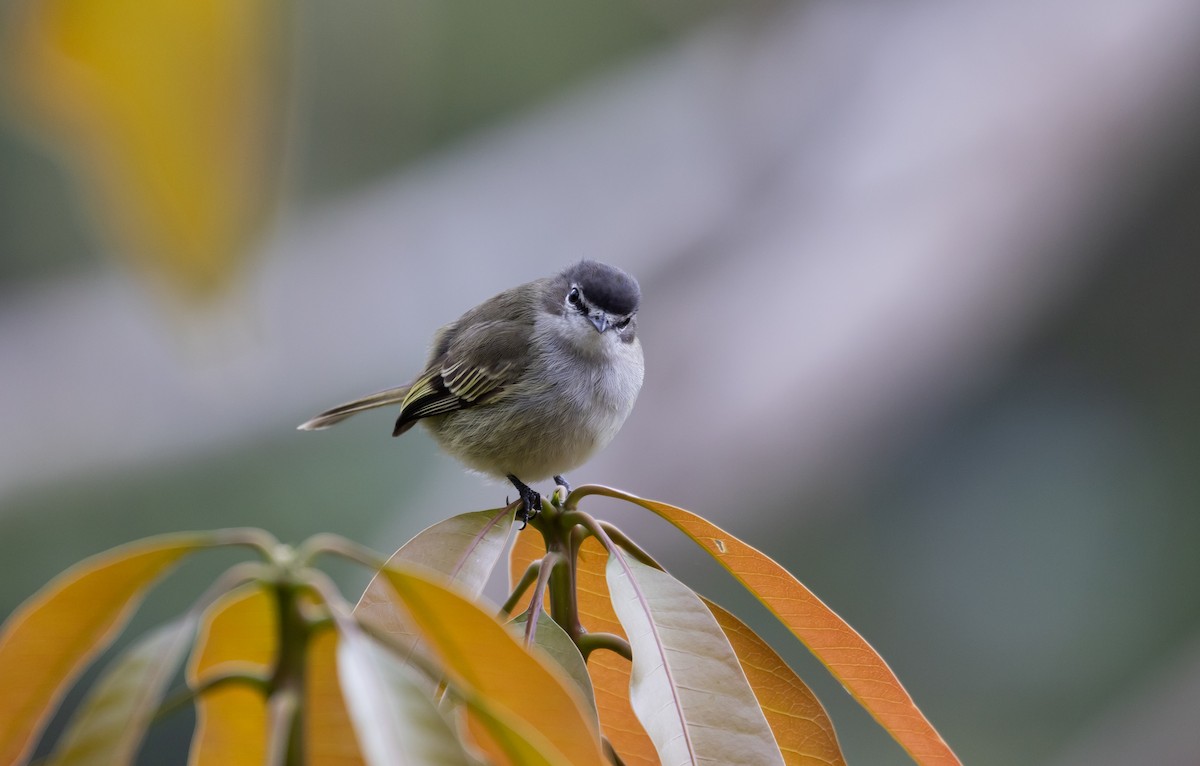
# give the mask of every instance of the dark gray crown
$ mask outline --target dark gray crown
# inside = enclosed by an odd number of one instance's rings
[[[624,271],[612,266],[595,261],[584,260],[566,269],[563,274],[571,284],[578,285],[589,304],[615,315],[626,315],[637,311],[640,301],[640,289],[636,279]]]

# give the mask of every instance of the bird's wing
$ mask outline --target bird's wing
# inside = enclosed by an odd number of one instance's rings
[[[493,321],[474,324],[438,344],[446,346],[444,352],[432,360],[424,372],[411,385],[402,403],[401,413],[397,420],[393,435],[398,435],[409,429],[420,419],[456,411],[502,396],[509,385],[519,378],[528,364],[530,331],[526,325],[512,321]]]

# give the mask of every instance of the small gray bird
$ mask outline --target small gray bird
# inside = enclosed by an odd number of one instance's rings
[[[559,273],[506,290],[470,310],[437,333],[424,370],[410,385],[385,390],[333,408],[298,427],[302,430],[321,430],[364,410],[393,405],[401,406],[392,436],[399,436],[421,421],[444,450],[478,473],[507,478],[521,495],[526,518],[541,510],[541,496],[525,483],[551,478],[569,487],[562,474],[578,466],[613,438],[633,407],[643,380],[643,355],[635,328],[640,299],[640,286],[630,274],[606,264],[584,260]]]

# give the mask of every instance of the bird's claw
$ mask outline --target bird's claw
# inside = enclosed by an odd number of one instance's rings
[[[522,507],[517,510],[516,518],[522,522],[520,529],[524,529],[528,521],[536,516],[542,510],[542,503],[540,494],[522,482],[515,476],[511,474],[506,476],[518,492],[522,502]]]
[[[521,529],[524,529],[528,521],[536,516],[542,510],[542,502],[540,494],[534,490],[528,488],[521,492],[522,507],[517,510],[517,519],[522,522]]]

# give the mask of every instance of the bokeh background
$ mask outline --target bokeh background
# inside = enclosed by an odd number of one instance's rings
[[[325,434],[297,433],[293,426],[332,404],[408,379],[435,328],[497,291],[588,256],[624,266],[642,280],[646,385],[632,417],[611,448],[571,476],[681,505],[707,516],[783,562],[873,642],[966,764],[1200,764],[1200,401],[1200,7],[1192,0],[1016,0],[992,4],[633,0],[515,0],[503,3],[409,0],[143,2],[0,0],[0,563],[0,616],[73,561],[136,537],[182,529],[261,525],[288,542],[332,530],[387,552],[444,515],[498,505],[507,489],[465,474],[421,432],[393,441],[386,414],[365,415]],[[615,505],[597,505],[677,572],[788,647],[784,633],[663,524]],[[906,758],[800,648],[784,649],[829,707],[851,764],[903,764]],[[177,590],[152,598],[134,630],[177,610],[219,562],[185,567]],[[175,715],[142,753],[144,763],[165,763],[191,723]],[[349,591],[365,580],[349,570],[338,572]]]

